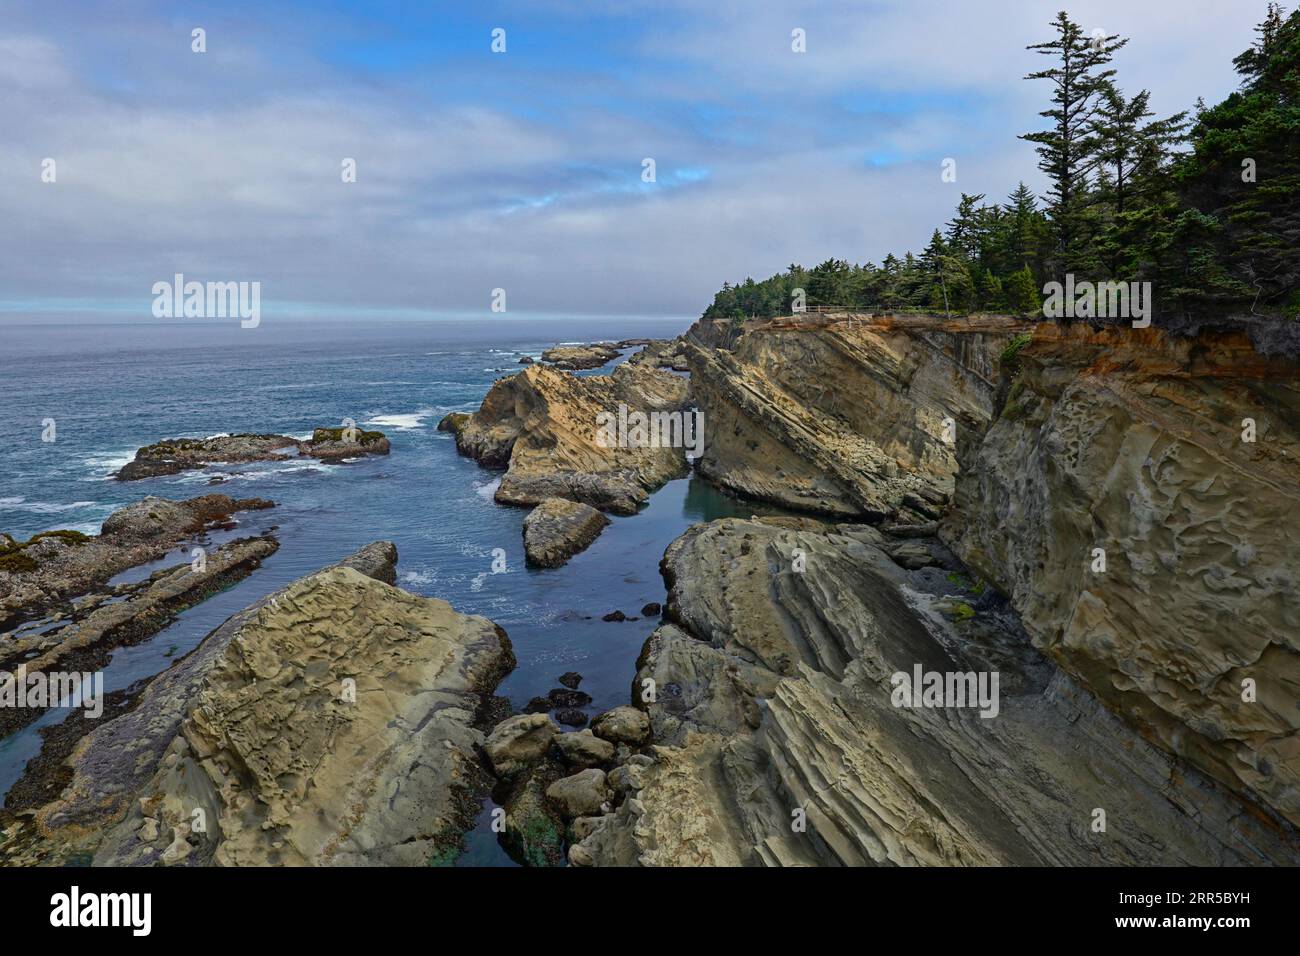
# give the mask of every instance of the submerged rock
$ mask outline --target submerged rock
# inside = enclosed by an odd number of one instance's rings
[[[540,567],[558,567],[591,544],[609,523],[608,517],[588,505],[560,498],[546,498],[524,519],[523,532],[527,564]]]
[[[546,789],[565,772],[552,762],[544,762],[535,766],[514,785],[504,802],[505,813],[503,821],[502,845],[514,860],[525,866],[555,866],[564,864],[565,823],[563,819],[546,795]]]

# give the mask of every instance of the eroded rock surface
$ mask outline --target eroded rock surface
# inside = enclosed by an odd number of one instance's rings
[[[602,442],[600,413],[618,415],[621,407],[645,413],[681,411],[688,402],[688,385],[684,378],[644,367],[621,365],[606,376],[579,377],[544,366],[534,366],[496,381],[480,407],[456,432],[457,449],[486,467],[506,469],[494,498],[504,504],[535,505],[553,496],[583,503],[618,514],[633,514],[647,499],[650,491],[688,471],[682,447],[633,447],[617,442]]]
[[[69,759],[71,781],[58,799],[37,811],[31,824],[0,849],[12,861],[56,861],[93,853],[96,865],[420,864],[450,861],[477,808],[473,795],[488,784],[475,755],[484,737],[474,726],[476,711],[514,661],[505,633],[485,618],[459,615],[444,602],[411,595],[392,586],[396,551],[390,543],[375,543],[335,566],[308,576],[251,606],[219,627],[194,652],[148,684],[132,709],[88,734]]]
[[[278,542],[270,536],[233,541],[212,550],[197,567],[191,562],[158,571],[142,582],[117,586],[111,594],[95,595],[79,602],[73,611],[50,625],[0,634],[0,672],[21,673],[24,681],[38,674],[92,673],[106,667],[114,649],[139,643],[171,624],[177,614],[249,575],[278,548]],[[0,735],[6,735],[36,720],[47,708],[29,705],[21,708],[0,707]]]
[[[966,562],[1010,597],[1034,643],[1149,737],[1242,793],[1300,824],[1300,443],[1300,375],[1294,362],[1257,356],[1245,335],[1205,334],[1196,339],[1170,339],[1155,329],[1094,331],[1043,324],[1019,355],[1020,372],[1008,385],[1004,407],[983,438],[964,453],[954,509],[941,534]]]
[[[568,346],[556,346],[543,351],[541,360],[563,370],[588,370],[601,367],[619,356],[620,348],[612,343],[592,343],[592,344]]]
[[[662,565],[670,590],[667,624],[655,631],[642,652],[634,687],[655,686],[655,701],[645,705],[655,745],[623,761],[637,771],[609,773],[623,796],[617,809],[583,826],[589,833],[569,851],[570,863],[585,865],[857,865],[1228,864],[1300,862],[1300,841],[1285,822],[1245,808],[1235,795],[1147,742],[1029,645],[1013,614],[994,593],[939,567],[905,571],[879,548],[880,532],[852,524],[806,531],[776,523],[730,519],[694,527],[669,547]],[[895,673],[913,674],[918,664],[926,672],[999,674],[996,716],[983,717],[979,707],[894,706]],[[1098,808],[1106,813],[1106,832],[1092,829]]]
[[[197,438],[166,439],[138,449],[133,460],[121,468],[113,477],[123,481],[170,475],[201,468],[209,464],[271,461],[299,455],[329,460],[390,453],[389,441],[381,432],[339,428],[316,428],[310,440],[301,441],[288,436],[269,434],[242,434]]]
[[[539,567],[558,567],[590,545],[609,523],[609,519],[599,511],[588,505],[559,498],[549,498],[542,501],[524,520],[523,531],[527,564]]]
[[[13,542],[0,560],[0,630],[22,617],[30,617],[69,597],[84,594],[102,585],[119,572],[160,557],[181,542],[210,527],[222,525],[236,512],[271,508],[273,503],[263,499],[235,499],[214,493],[186,500],[172,500],[150,496],[114,512],[102,524],[100,536],[89,536],[74,532],[51,532],[39,535],[24,544]]]
[[[817,323],[779,322],[753,323],[723,335],[716,323],[697,323],[685,340],[694,394],[704,417],[706,441],[697,469],[712,482],[751,497],[802,510],[852,518],[898,515],[915,522],[938,518],[952,490],[959,444],[980,433],[993,416],[1000,355],[1014,335],[1030,327],[1025,323],[990,317],[975,321],[917,317],[890,319],[846,315],[824,317]]]

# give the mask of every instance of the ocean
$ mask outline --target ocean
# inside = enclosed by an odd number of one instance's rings
[[[583,674],[581,688],[593,697],[589,715],[629,702],[636,656],[658,619],[605,623],[600,616],[617,609],[637,618],[644,604],[665,600],[658,564],[666,546],[692,523],[763,510],[720,493],[694,477],[669,482],[637,516],[617,517],[591,547],[558,570],[525,568],[521,526],[527,511],[493,502],[498,475],[457,454],[452,436],[435,428],[448,411],[474,411],[495,379],[521,370],[518,360],[557,343],[676,336],[691,320],[483,320],[465,321],[264,322],[257,330],[218,320],[107,324],[2,325],[5,413],[0,419],[0,530],[21,538],[59,527],[95,533],[109,512],[147,495],[182,498],[213,492],[272,499],[275,509],[237,515],[239,527],[196,542],[213,544],[274,528],[281,548],[248,578],[182,614],[168,627],[142,644],[117,650],[103,676],[109,692],[165,669],[229,616],[258,598],[373,541],[391,539],[399,548],[398,585],[410,591],[447,600],[460,612],[489,616],[509,633],[519,664],[498,690],[518,708],[552,689],[566,670]],[[346,418],[389,435],[392,454],[341,464],[302,461],[244,464],[125,483],[110,478],[138,447],[163,438],[267,431],[306,438],[315,426],[337,426]],[[8,790],[40,746],[39,728],[62,719],[67,711],[50,711],[42,720],[0,741],[0,794]],[[491,803],[487,803],[461,863],[510,864],[488,827]],[[139,579],[157,568],[188,561],[188,544],[153,565],[127,572],[116,580]],[[506,550],[507,571],[492,573],[492,551]],[[231,476],[219,486],[207,483],[216,472]]]

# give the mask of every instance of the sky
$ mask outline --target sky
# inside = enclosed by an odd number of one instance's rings
[[[1049,22],[1065,1],[764,2],[757,0],[418,3],[246,2],[0,2],[0,318],[74,312],[149,319],[153,284],[181,272],[187,280],[261,282],[262,316],[402,317],[491,314],[494,289],[503,289],[508,314],[698,316],[721,284],[835,257],[859,262],[921,248],[966,191],[1003,199],[1021,179],[1043,192],[1033,147],[1016,136],[1041,127],[1049,85],[1022,77],[1047,61],[1024,46],[1051,38]],[[1160,115],[1220,100],[1237,86],[1230,59],[1249,45],[1266,0],[1100,0],[1064,4],[1079,24],[1132,38],[1113,64],[1127,93],[1147,88]],[[942,182],[942,162],[956,161],[956,182]],[[193,52],[194,29],[203,29],[206,52]],[[504,30],[505,52],[493,52],[493,30]],[[791,49],[794,30],[803,30],[806,52]],[[347,159],[355,160],[356,182],[342,181]],[[42,181],[46,159],[54,159],[54,182]],[[643,181],[646,159],[654,160],[654,182]]]

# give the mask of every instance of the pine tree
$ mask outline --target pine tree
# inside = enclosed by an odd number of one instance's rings
[[[1051,178],[1049,207],[1061,266],[1066,269],[1088,264],[1084,244],[1086,194],[1090,175],[1096,163],[1098,144],[1093,124],[1097,116],[1099,99],[1115,70],[1102,68],[1111,61],[1114,53],[1128,42],[1117,35],[1086,37],[1081,27],[1061,10],[1052,24],[1057,33],[1056,39],[1026,47],[1059,60],[1052,68],[1028,74],[1025,79],[1047,79],[1053,84],[1052,107],[1039,114],[1051,121],[1048,130],[1024,134],[1021,138],[1038,144],[1039,168]]]
[[[1031,315],[1041,311],[1041,300],[1036,282],[1028,267],[1024,267],[1010,276],[1005,284],[1005,297],[1009,308],[1018,315]]]

